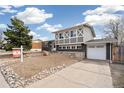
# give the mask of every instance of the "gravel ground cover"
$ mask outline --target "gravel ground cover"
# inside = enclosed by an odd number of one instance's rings
[[[11,87],[24,87],[30,85],[30,83],[37,82],[35,81],[40,80],[58,71],[59,71],[67,66],[68,66],[78,61],[73,58],[71,58],[68,56],[63,54],[59,54],[55,53],[56,54],[51,54],[47,56],[37,55],[39,56],[32,56],[24,58],[24,62],[22,63],[18,61],[12,61],[10,62],[9,60],[3,64],[1,64],[0,68],[1,72],[3,75],[5,79],[8,83],[10,86]]]

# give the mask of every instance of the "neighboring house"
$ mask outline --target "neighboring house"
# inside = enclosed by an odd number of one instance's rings
[[[55,35],[55,42],[56,50],[58,51],[71,52],[75,53],[73,52],[77,53],[75,54],[80,53],[84,53],[82,54],[78,54],[79,55],[83,57],[85,57],[86,47],[85,42],[86,42],[93,39],[95,37],[95,33],[93,27],[88,24],[83,24],[81,25],[76,26],[69,28],[65,29],[54,32],[53,32]]]
[[[42,51],[42,41],[38,39],[39,40],[32,40],[32,47],[31,51]]]
[[[55,47],[55,41],[54,40],[50,40],[48,41],[43,41],[42,45],[42,49],[48,51],[52,51]]]
[[[87,46],[87,48],[86,55],[88,59],[94,59],[107,60],[111,60],[112,58],[112,45],[118,42],[116,41],[118,40],[114,39],[110,38],[112,39],[98,39],[90,40],[85,43]]]

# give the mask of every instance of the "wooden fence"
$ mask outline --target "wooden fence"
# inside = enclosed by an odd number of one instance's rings
[[[115,62],[119,62],[124,63],[124,46],[112,45],[112,61]]]

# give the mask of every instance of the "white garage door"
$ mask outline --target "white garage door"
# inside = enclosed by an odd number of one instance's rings
[[[90,59],[95,59],[106,60],[106,45],[88,45],[87,48],[87,58]]]

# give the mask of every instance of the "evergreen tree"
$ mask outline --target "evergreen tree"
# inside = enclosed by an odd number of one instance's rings
[[[8,25],[8,27],[4,33],[5,37],[6,35],[5,39],[7,42],[4,47],[5,47],[6,50],[12,50],[12,48],[20,48],[21,44],[22,46],[23,44],[24,50],[28,50],[31,49],[32,37],[33,39],[33,37],[29,35],[30,29],[26,26],[25,26],[24,22],[23,22],[15,17],[16,18],[12,18],[11,21],[11,25]]]

